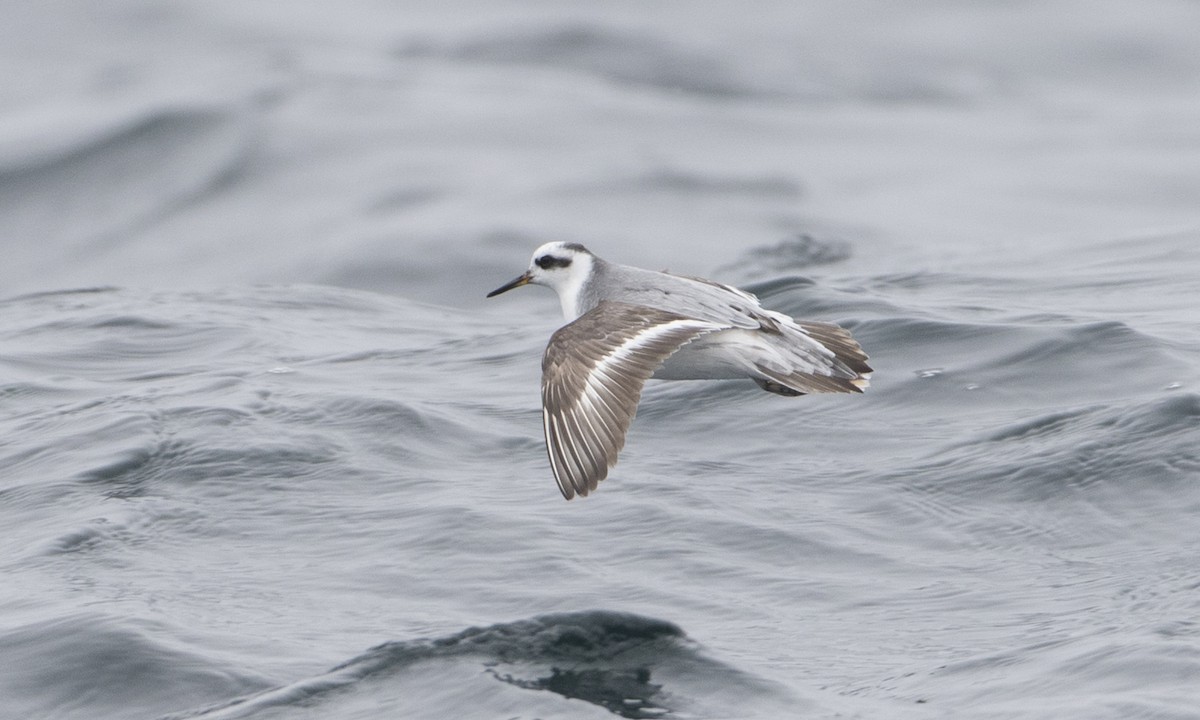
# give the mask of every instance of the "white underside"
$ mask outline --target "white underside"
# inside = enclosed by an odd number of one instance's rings
[[[758,368],[763,368],[780,375],[789,376],[796,372],[829,376],[832,353],[801,331],[791,335],[768,334],[756,329],[727,329],[708,334],[684,346],[669,358],[666,362],[652,377],[656,379],[673,380],[767,378]]]
[[[757,330],[730,329],[712,333],[684,346],[669,358],[666,362],[652,377],[663,380],[730,379],[753,377],[758,375],[753,368],[756,359],[766,359],[772,356],[778,357],[778,353],[765,346]]]

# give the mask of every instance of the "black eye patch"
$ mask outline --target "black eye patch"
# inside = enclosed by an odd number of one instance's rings
[[[535,260],[535,264],[542,269],[559,268],[564,268],[570,266],[572,261],[570,258],[557,257],[550,255],[543,255]]]

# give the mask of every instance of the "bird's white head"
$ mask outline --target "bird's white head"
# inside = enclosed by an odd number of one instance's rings
[[[549,242],[543,245],[534,252],[528,270],[520,276],[488,294],[491,297],[526,284],[534,284],[546,286],[555,290],[559,297],[564,315],[569,322],[581,315],[580,296],[587,281],[592,275],[595,257],[586,247],[577,243]]]

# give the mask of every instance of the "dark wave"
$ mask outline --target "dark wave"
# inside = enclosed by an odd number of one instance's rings
[[[492,679],[523,690],[543,691],[592,704],[624,718],[653,718],[680,712],[692,717],[709,716],[689,693],[691,688],[706,684],[718,686],[728,696],[769,695],[780,690],[706,657],[674,623],[628,613],[598,610],[545,615],[514,622],[467,629],[452,635],[430,639],[390,642],[379,645],[323,674],[216,707],[168,716],[162,720],[251,717],[271,707],[306,706],[327,701],[336,708],[336,693],[347,692],[377,678],[401,676],[420,663],[442,666],[448,675],[464,663]]]

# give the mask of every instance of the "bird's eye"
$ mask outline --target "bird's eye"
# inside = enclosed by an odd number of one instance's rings
[[[535,260],[535,264],[542,269],[559,268],[563,268],[568,267],[571,263],[571,258],[562,258],[549,255],[543,255]]]

